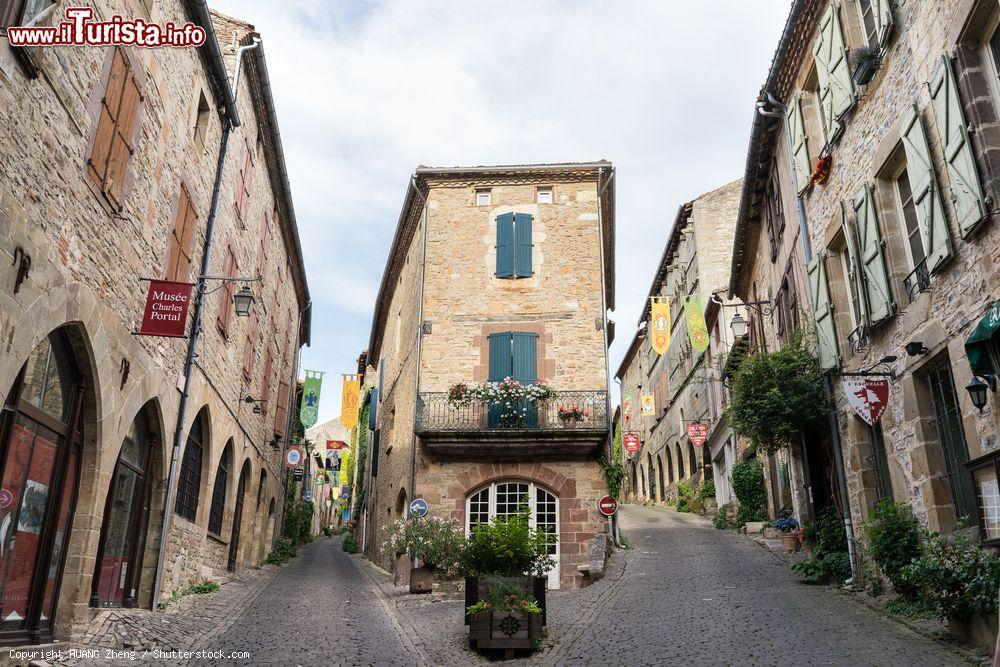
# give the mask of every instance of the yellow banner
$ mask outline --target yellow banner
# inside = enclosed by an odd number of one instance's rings
[[[654,416],[655,412],[655,400],[653,394],[641,394],[641,414],[644,416]]]
[[[688,331],[692,347],[699,353],[705,352],[709,345],[709,336],[700,297],[700,294],[695,293],[685,298],[685,309],[687,316]]]
[[[342,374],[343,381],[342,398],[342,406],[340,418],[343,426],[348,429],[352,429],[358,422],[358,416],[361,376],[356,374]]]
[[[670,312],[669,303],[665,297],[650,297],[650,307],[649,338],[651,347],[657,354],[662,355],[667,351],[670,343]]]

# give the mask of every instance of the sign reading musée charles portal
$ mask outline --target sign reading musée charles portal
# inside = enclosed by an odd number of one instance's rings
[[[192,288],[191,283],[152,280],[149,286],[143,318],[140,326],[139,335],[174,337],[183,337],[185,333],[186,319]]]

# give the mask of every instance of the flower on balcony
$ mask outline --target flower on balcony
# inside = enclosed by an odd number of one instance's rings
[[[524,402],[542,402],[555,398],[556,392],[541,379],[529,384],[523,384],[512,378],[508,377],[500,381],[493,381],[474,386],[461,382],[450,385],[448,393],[448,402],[453,406],[461,406],[468,405],[474,402],[486,404],[501,404],[506,408],[518,408],[524,413],[528,409],[520,404]]]
[[[588,411],[586,411],[574,405],[575,406],[558,406],[557,411],[558,418],[562,423],[566,424],[579,421],[590,416]]]

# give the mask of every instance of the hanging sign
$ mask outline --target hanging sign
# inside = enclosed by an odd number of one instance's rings
[[[689,296],[685,297],[685,310],[687,317],[687,323],[689,336],[692,347],[699,353],[703,352],[708,348],[709,342],[709,337],[705,318],[701,302],[700,294],[695,293]]]
[[[340,420],[345,428],[352,429],[358,422],[358,416],[361,376],[357,374],[343,374],[342,404]]]
[[[626,451],[630,453],[635,453],[639,451],[641,447],[638,433],[629,432],[624,434],[623,435],[623,446]]]
[[[179,282],[152,280],[148,289],[144,313],[138,335],[173,337],[184,337],[187,314],[193,284]]]
[[[344,441],[336,440],[327,440],[326,444],[327,446],[327,450],[337,450],[341,449],[347,445]]]
[[[286,467],[293,468],[298,468],[303,460],[301,449],[297,446],[292,446],[286,453],[285,461],[286,463]]]
[[[655,416],[655,400],[653,394],[641,394],[641,414],[644,416]]]
[[[304,471],[300,468],[295,468],[293,472],[293,477],[296,482],[302,481],[304,476]]]
[[[686,431],[692,444],[696,446],[702,446],[708,438],[708,425],[704,423],[696,422],[687,425]]]
[[[667,351],[670,343],[670,312],[669,303],[665,297],[650,297],[649,339],[652,348],[657,354],[662,355]]]
[[[887,378],[844,378],[843,384],[846,397],[850,405],[865,422],[873,426],[881,420],[887,405],[890,393],[890,384]]]
[[[633,409],[634,393],[630,392],[624,392],[622,396],[622,411],[623,417],[627,420],[631,420],[633,416]]]
[[[302,402],[300,412],[300,420],[303,426],[308,429],[317,423],[318,415],[318,408],[321,390],[323,372],[312,371],[306,370],[303,386],[303,391]]]

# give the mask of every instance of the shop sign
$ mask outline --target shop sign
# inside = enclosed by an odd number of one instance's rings
[[[888,379],[882,378],[878,379],[872,378],[845,378],[843,384],[845,394],[849,404],[866,423],[873,426],[881,420],[887,405],[890,393],[890,384]]]
[[[629,432],[624,434],[623,435],[623,445],[625,450],[630,453],[635,453],[639,451],[641,447],[638,433]]]
[[[704,423],[696,422],[688,425],[686,429],[689,438],[694,446],[702,446],[708,438],[708,425]]]
[[[185,333],[187,313],[193,284],[179,282],[152,280],[149,285],[143,317],[138,334],[142,335],[172,337],[184,337]]]

